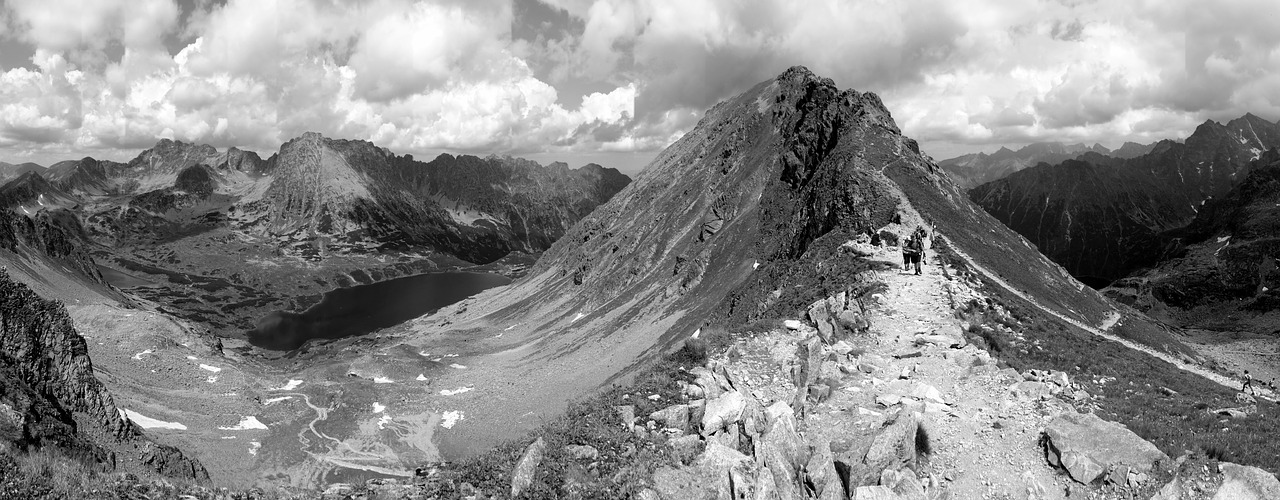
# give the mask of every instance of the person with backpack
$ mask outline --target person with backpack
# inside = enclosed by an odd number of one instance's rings
[[[1253,385],[1253,380],[1248,370],[1244,370],[1244,379],[1241,391],[1243,394],[1247,388],[1251,394],[1256,395],[1256,390]]]
[[[922,275],[921,262],[923,258],[924,249],[923,234],[923,229],[918,227],[904,246],[904,254],[907,258],[908,262],[908,271],[910,271],[910,266],[914,265],[916,275]]]

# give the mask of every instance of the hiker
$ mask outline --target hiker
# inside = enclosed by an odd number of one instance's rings
[[[904,255],[906,255],[908,263],[907,270],[910,271],[910,264],[914,265],[916,275],[921,275],[921,261],[923,257],[923,239],[922,234],[923,230],[918,228],[917,231],[912,234],[910,238],[904,246]]]
[[[1248,370],[1244,370],[1244,381],[1240,392],[1244,393],[1246,388],[1254,395],[1256,395],[1256,390],[1253,385],[1253,381],[1251,376]]]

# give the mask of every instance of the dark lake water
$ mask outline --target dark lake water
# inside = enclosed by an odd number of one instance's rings
[[[406,277],[371,284],[333,290],[324,294],[320,302],[300,313],[287,311],[274,312],[259,320],[255,329],[248,332],[248,341],[258,347],[271,350],[290,350],[298,348],[309,339],[334,339],[365,334],[380,329],[396,325],[454,303],[487,289],[508,284],[512,281],[501,275],[471,272],[439,272]]]

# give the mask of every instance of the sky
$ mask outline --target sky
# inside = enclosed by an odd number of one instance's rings
[[[1106,146],[1184,137],[1205,120],[1225,121],[1250,112],[1272,121],[1280,117],[1280,1],[1272,0],[735,0],[363,0],[0,0],[0,161],[49,163],[83,156],[124,161],[163,138],[253,150],[267,156],[289,139],[311,130],[336,138],[368,140],[401,154],[508,154],[542,161],[595,162],[633,173],[695,125],[705,109],[797,64],[834,80],[839,87],[880,94],[901,129],[936,159],[1040,141],[1100,143]]]

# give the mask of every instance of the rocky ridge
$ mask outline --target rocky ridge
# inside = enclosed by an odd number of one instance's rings
[[[1185,142],[1161,141],[1147,154],[1122,160],[1091,153],[1054,165],[1039,165],[971,189],[969,196],[983,208],[1035,244],[1040,251],[1092,286],[1100,287],[1154,261],[1163,251],[1160,233],[1189,225],[1205,200],[1224,194],[1248,174],[1250,163],[1267,150],[1280,145],[1280,125],[1250,114],[1223,124],[1206,120]]]
[[[161,475],[208,483],[209,477],[202,465],[173,447],[153,442],[122,414],[107,391],[95,377],[84,339],[76,332],[63,305],[40,298],[25,285],[13,281],[6,271],[0,274],[0,317],[4,320],[0,335],[0,383],[6,389],[0,393],[0,436],[4,437],[3,445],[24,449],[29,447],[57,449],[91,467]]]

